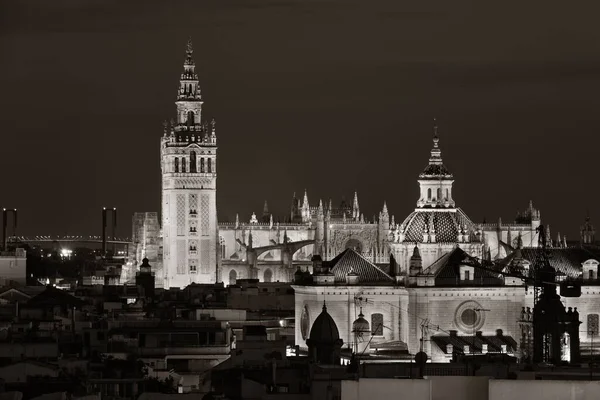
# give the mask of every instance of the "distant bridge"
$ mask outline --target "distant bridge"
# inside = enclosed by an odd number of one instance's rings
[[[102,243],[102,236],[13,236],[8,238],[8,243],[33,243],[56,242],[63,243],[67,242],[74,243]],[[107,236],[106,241],[107,244],[116,244],[127,245],[132,244],[131,238],[111,237]]]

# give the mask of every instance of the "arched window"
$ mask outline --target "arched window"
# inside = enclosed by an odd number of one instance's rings
[[[207,160],[207,167],[208,173],[211,173],[212,171],[212,160],[213,159],[209,158]]]
[[[235,270],[232,269],[229,274],[229,285],[235,285],[236,283],[237,278],[237,274]]]
[[[174,172],[178,173],[179,171],[179,159],[177,156],[174,160]]]
[[[266,269],[264,272],[263,281],[266,282],[272,282],[272,277],[273,273],[272,273],[271,269]]]
[[[432,194],[431,188],[430,188],[428,189],[427,190],[427,196],[428,200],[431,200]]]
[[[446,189],[446,200],[449,200],[450,199],[449,194],[449,189]]]
[[[185,157],[182,157],[181,162],[181,172],[184,173],[186,172],[186,161]]]
[[[200,172],[203,173],[205,172],[205,160],[203,156],[200,160]]]
[[[443,189],[439,188],[437,190],[437,200],[441,200],[442,198],[442,190]]]
[[[189,167],[190,172],[194,173],[197,172],[196,157],[196,153],[195,151],[191,151],[190,156],[190,169]]]
[[[380,313],[375,313],[371,315],[371,321],[372,335],[375,336],[383,336],[383,315]]]
[[[193,125],[195,122],[195,118],[194,113],[193,111],[189,111],[187,115],[187,122],[189,125]]]

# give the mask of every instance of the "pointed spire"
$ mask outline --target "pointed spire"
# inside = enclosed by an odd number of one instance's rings
[[[213,117],[211,120],[211,135],[214,136],[216,135],[216,119]]]
[[[557,237],[557,246],[561,247],[560,246],[562,245],[562,241],[560,232],[558,232]]]
[[[269,213],[268,204],[267,200],[265,200],[263,208],[263,216],[267,216]]]
[[[306,188],[305,190],[303,200],[303,201],[302,207],[304,208],[305,207],[309,207],[307,192]]]
[[[441,165],[443,164],[441,156],[441,151],[439,147],[438,127],[436,118],[434,118],[433,123],[433,147],[431,151],[431,156],[429,160],[430,165]]]
[[[322,216],[324,214],[323,203],[321,198],[319,201],[318,209],[317,211],[318,215]]]
[[[523,247],[522,237],[521,235],[521,231],[518,232],[517,243],[517,248],[520,249]]]
[[[236,213],[235,226],[236,230],[239,226],[239,215],[240,214]]]
[[[353,219],[358,220],[360,217],[360,210],[358,200],[357,192],[355,191],[353,200],[352,213]]]

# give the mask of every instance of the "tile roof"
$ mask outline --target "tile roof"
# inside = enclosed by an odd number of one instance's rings
[[[505,282],[502,277],[487,269],[481,267],[480,262],[457,246],[455,249],[447,253],[442,256],[421,273],[423,275],[431,275],[435,276],[436,286],[455,285],[501,285]],[[474,266],[474,275],[472,280],[468,281],[460,281],[460,274],[459,267],[462,265]]]
[[[463,353],[464,346],[469,346],[471,352],[480,353],[482,352],[482,345],[487,344],[488,346],[487,353],[502,353],[502,345],[506,345],[508,354],[517,351],[517,342],[510,336],[488,335],[463,336],[455,335],[437,335],[431,337],[432,341],[438,346],[441,351],[447,354],[447,345],[450,344],[453,346],[453,352]]]
[[[419,243],[423,242],[423,233],[429,229],[431,218],[435,231],[437,243],[458,243],[458,237],[459,227],[466,226],[471,241],[475,240],[475,227],[473,223],[465,213],[458,207],[455,212],[446,210],[426,209],[419,209],[414,211],[406,218],[402,224],[405,235],[404,242],[414,242]]]
[[[375,265],[367,260],[353,249],[348,248],[333,259],[327,263],[335,277],[334,279],[336,284],[346,283],[346,277],[351,270],[359,276],[359,281],[361,284],[368,283],[383,283],[388,284],[394,282],[394,279]]]
[[[577,277],[581,275],[582,271],[582,263],[590,259],[594,259],[600,261],[600,252],[596,251],[592,248],[584,247],[571,247],[567,248],[551,248],[547,249],[548,252],[550,265],[558,272],[570,277]],[[539,257],[540,248],[523,248],[521,251],[523,258],[533,264]]]
[[[423,171],[419,176],[419,178],[423,178],[434,177],[438,180],[440,176],[448,178],[452,178],[453,177],[447,167],[443,164],[429,164]]]

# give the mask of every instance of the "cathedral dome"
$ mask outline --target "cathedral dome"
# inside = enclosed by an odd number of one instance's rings
[[[321,313],[315,320],[310,331],[309,340],[319,343],[334,343],[340,339],[338,329],[336,323],[327,311],[327,307],[323,304],[323,309]]]
[[[437,210],[417,209],[408,216],[400,226],[400,242],[425,243],[429,242],[444,243],[470,242],[476,240],[475,226],[469,218],[460,208],[450,210]]]

